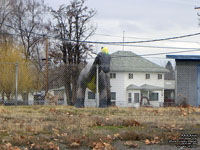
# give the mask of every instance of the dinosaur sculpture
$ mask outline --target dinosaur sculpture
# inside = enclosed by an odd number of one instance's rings
[[[108,106],[111,105],[110,83],[109,70],[110,72],[110,56],[108,53],[108,49],[107,47],[103,47],[101,52],[97,55],[93,63],[94,64],[87,64],[86,66],[81,72],[78,79],[77,92],[77,98],[75,103],[75,107],[81,108],[84,107],[85,95],[86,88],[90,89],[92,92],[96,93],[96,79],[97,65],[98,63],[99,75],[99,107],[103,108]]]

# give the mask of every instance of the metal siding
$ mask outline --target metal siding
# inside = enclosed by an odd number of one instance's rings
[[[178,61],[177,64],[177,97],[176,102],[177,104],[181,104],[181,103],[184,99],[186,100],[188,104],[195,106],[196,106],[197,98],[197,83],[197,67],[196,63],[192,62]]]
[[[196,106],[199,106],[200,104],[200,63],[197,68],[198,72],[197,70],[197,93],[196,91],[197,99]]]
[[[190,66],[189,71],[188,69],[189,73],[189,104],[193,106],[196,106],[197,98],[197,93],[196,95],[197,91],[197,87],[196,89],[197,83],[196,85],[197,81],[197,67],[195,64],[194,66]]]

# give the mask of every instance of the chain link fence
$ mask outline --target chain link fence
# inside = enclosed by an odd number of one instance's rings
[[[4,105],[74,105],[77,107],[106,107],[110,105],[122,107],[138,107],[141,105],[149,104],[154,107],[167,106],[174,106],[175,102],[175,88],[167,89],[164,86],[164,73],[145,73],[139,74],[135,72],[113,72],[111,68],[109,73],[104,74],[102,70],[102,66],[98,67],[92,64],[68,65],[63,65],[55,66],[50,65],[48,67],[39,68],[38,65],[29,63],[0,63],[0,103]],[[155,81],[161,85],[155,86]],[[178,84],[174,82],[171,84]]]

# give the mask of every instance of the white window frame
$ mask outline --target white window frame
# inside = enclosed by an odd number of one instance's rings
[[[95,99],[96,97],[95,98],[95,93],[94,93],[90,91],[88,91],[88,99]],[[89,92],[90,94],[94,94],[94,98],[90,98],[89,96]]]
[[[139,103],[140,101],[140,93],[134,93],[134,103]],[[135,95],[138,94],[138,102],[136,102],[136,98]]]
[[[116,73],[110,73],[110,79],[116,79]]]
[[[116,92],[111,92],[111,101],[112,105],[116,105]],[[112,94],[115,94],[115,99],[113,99]]]
[[[158,80],[162,80],[163,76],[162,74],[158,74]]]
[[[132,93],[128,93],[128,102],[129,104],[132,103]]]
[[[128,75],[128,79],[133,79],[134,78],[133,75],[134,77],[133,73],[129,73]]]
[[[159,101],[159,92],[153,92],[149,93],[149,101],[154,101],[152,102],[156,101],[155,102],[158,101]],[[157,100],[153,99],[153,100],[150,98],[150,94],[157,94]]]
[[[147,79],[147,80],[151,78],[151,76],[148,72],[146,75],[145,73],[145,79]],[[148,75],[150,76],[147,76]]]

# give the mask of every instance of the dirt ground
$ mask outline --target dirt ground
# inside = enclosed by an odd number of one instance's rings
[[[73,107],[63,106],[0,106],[0,150],[7,150],[64,150],[69,149],[86,150],[90,149],[97,150],[124,150],[128,149],[139,150],[158,150],[163,149],[168,150],[181,149],[200,150],[200,108],[190,107],[185,108],[181,107],[153,108],[123,108],[113,107],[102,109],[98,108],[85,108],[77,109]],[[182,147],[175,147],[179,144]],[[190,145],[196,148],[189,148]]]

